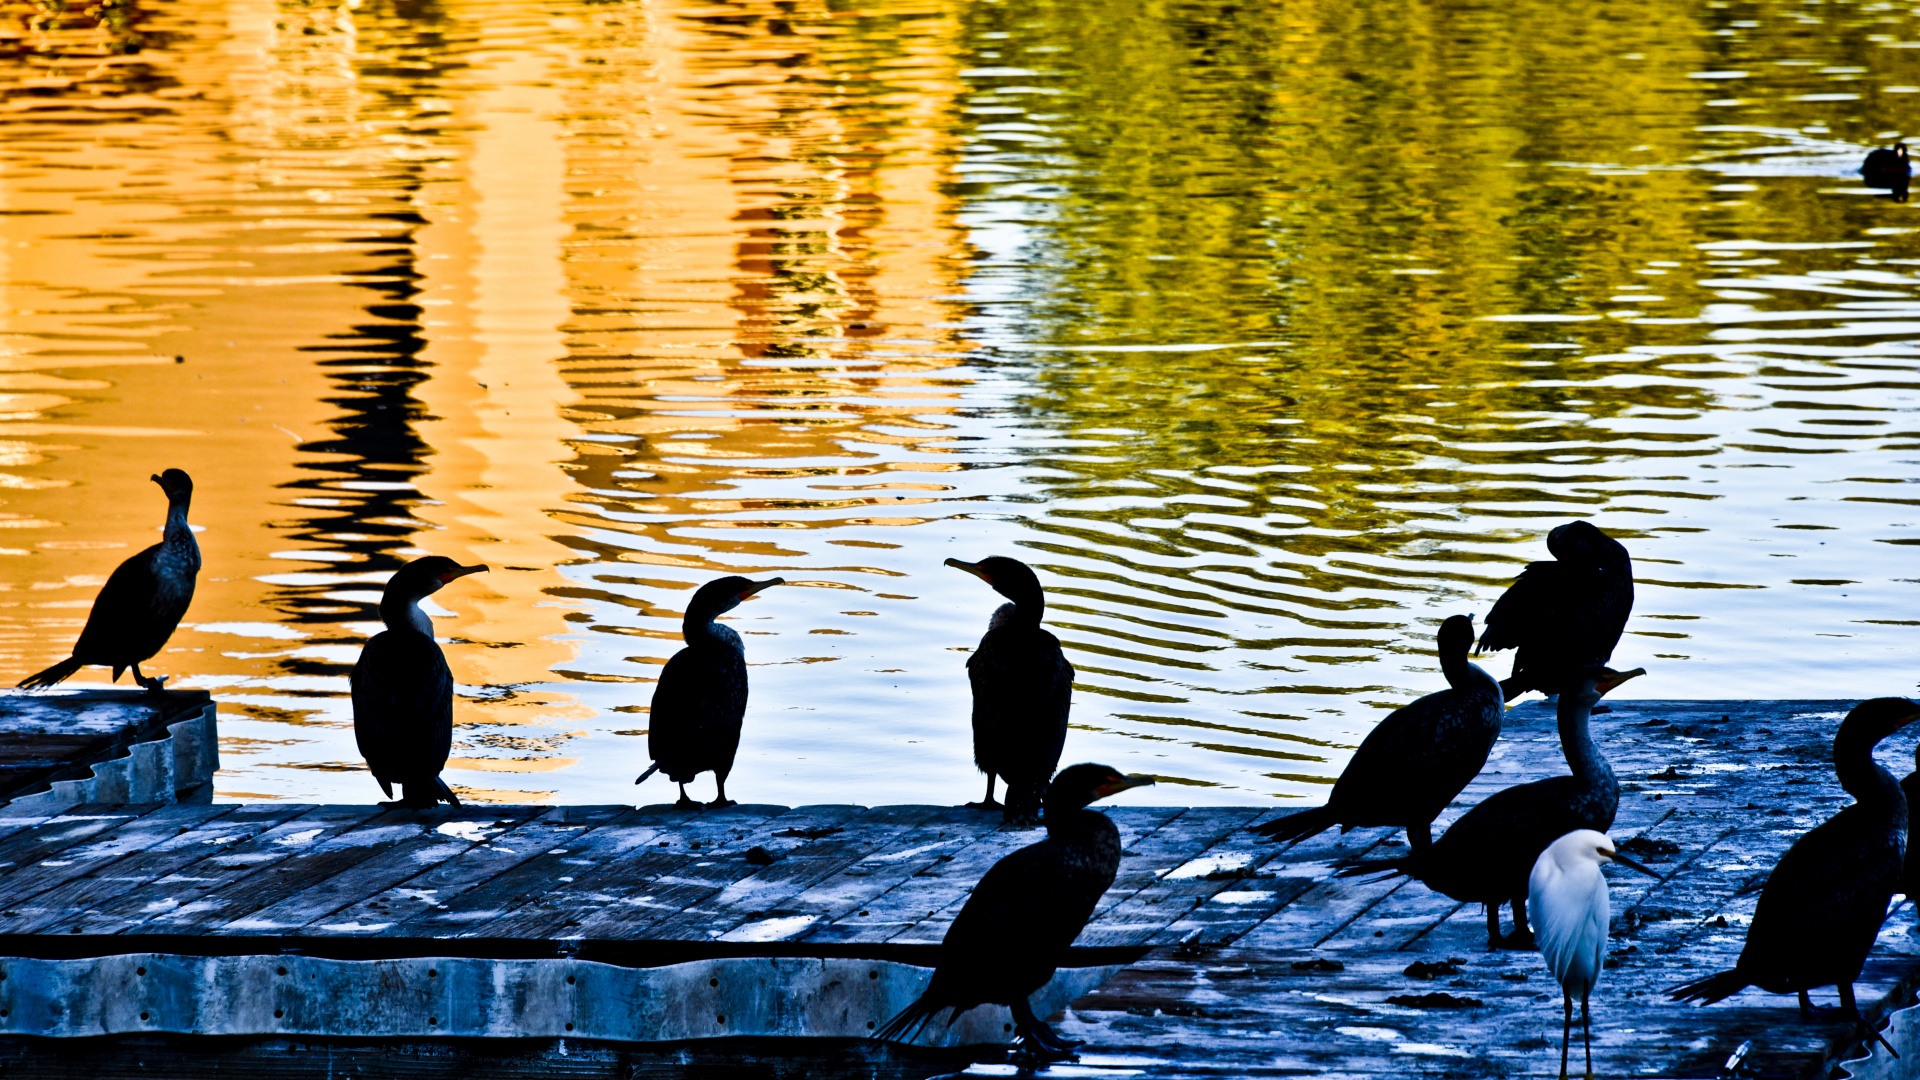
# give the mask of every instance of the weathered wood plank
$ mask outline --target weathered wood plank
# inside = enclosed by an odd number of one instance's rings
[[[209,854],[245,840],[302,812],[304,808],[283,804],[263,804],[226,804],[212,808],[220,813],[185,831],[158,840],[150,846],[126,852],[121,858],[87,867],[85,873],[30,897],[15,898],[10,892],[0,916],[0,935],[41,933],[78,913],[87,912],[134,889],[202,860]],[[107,834],[109,840],[127,829]]]
[[[539,815],[538,807],[472,807],[439,810],[413,815],[421,820],[405,822],[399,828],[413,831],[371,847],[372,854],[331,874],[296,875],[296,881],[312,881],[212,931],[216,933],[274,933],[300,928],[321,920],[372,895],[407,882],[441,862],[456,858]],[[352,832],[334,843],[353,843],[362,833]]]
[[[682,911],[634,928],[627,936],[658,940],[699,940],[702,936],[725,941],[791,940],[822,918],[819,911],[802,911],[792,905],[799,896],[820,883],[841,877],[845,870],[869,856],[896,850],[901,839],[937,811],[931,806],[877,807],[837,825],[789,826],[776,830],[770,827],[785,819],[774,818],[765,832],[752,837],[774,862],[688,904]],[[814,836],[827,828],[839,831]]]
[[[37,861],[18,866],[5,876],[8,899],[30,899],[40,893],[132,853],[138,853],[231,811],[232,806],[168,804],[142,816],[125,820],[57,853],[45,854]]]
[[[590,831],[635,812],[624,806],[555,807],[516,827],[490,837],[452,859],[437,862],[412,877],[370,892],[362,899],[323,918],[303,925],[301,934],[317,936],[362,936],[411,933],[404,929],[410,920],[438,908],[443,910],[453,900],[537,858],[550,857],[557,860],[566,856],[570,845],[583,839]]]
[[[613,820],[566,839],[563,844],[525,859],[515,858],[497,874],[441,897],[429,908],[380,932],[382,936],[458,937],[476,935],[476,928],[505,918],[558,887],[563,886],[642,847],[671,840],[659,840],[670,828],[657,810],[628,810]]]
[[[84,804],[75,806],[35,827],[22,830],[0,840],[0,872],[9,876],[31,867],[42,860],[56,857],[69,850],[158,810],[163,804],[142,804],[126,806]]]
[[[805,831],[844,827],[868,813],[865,807],[843,806],[800,807],[736,827],[715,821],[700,849],[649,847],[619,865],[582,877],[544,913],[524,909],[511,920],[517,935],[530,933],[556,937],[634,940],[646,938],[651,927],[761,870],[745,855],[775,831],[788,828]],[[827,840],[798,838],[802,849]],[[591,902],[584,905],[566,903],[591,897]]]
[[[361,806],[341,807],[307,806],[294,816],[248,839],[209,852],[200,859],[139,886],[92,909],[62,920],[41,932],[101,935],[140,933],[192,933],[233,916],[219,917],[234,908],[225,894],[258,875],[271,872],[317,842],[349,830],[382,813],[378,808]]]

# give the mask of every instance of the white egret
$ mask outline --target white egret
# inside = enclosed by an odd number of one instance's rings
[[[1603,970],[1610,915],[1607,883],[1601,868],[1609,860],[1657,878],[1658,873],[1618,853],[1612,839],[1597,830],[1575,830],[1556,839],[1538,856],[1529,879],[1528,906],[1543,959],[1562,987],[1564,1011],[1561,1080],[1567,1080],[1573,1001],[1576,993],[1580,1000],[1586,1048],[1586,1077],[1592,1079],[1591,1035],[1589,998]]]

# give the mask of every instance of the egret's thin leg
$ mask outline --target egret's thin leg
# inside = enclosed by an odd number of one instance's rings
[[[1564,1013],[1562,1055],[1560,1074],[1560,1080],[1568,1080],[1568,1066],[1570,1039],[1572,1008],[1571,996],[1570,992],[1563,990]]]
[[[1582,1005],[1582,1012],[1586,1058],[1586,1080],[1593,1080],[1593,1069],[1591,1047],[1591,1030],[1589,1000],[1587,996],[1583,994]]]

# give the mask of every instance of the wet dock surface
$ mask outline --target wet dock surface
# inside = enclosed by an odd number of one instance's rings
[[[105,1040],[137,1056],[161,1039],[176,1053],[245,1066],[248,1052],[296,1061],[288,1040],[336,1038],[349,1058],[371,1037],[406,1036],[417,1075],[488,1075],[489,1052],[431,1041],[511,1033],[572,1043],[567,1075],[662,1075],[747,1035],[808,1033],[849,1039],[739,1042],[748,1057],[814,1061],[814,1074],[929,1075],[964,1067],[966,1050],[877,1052],[850,1039],[904,995],[980,875],[1037,831],[999,831],[995,817],[948,806],[744,806],[713,813],[659,807],[480,807],[424,813],[367,807],[263,804],[80,806],[58,814],[0,812],[0,1034],[69,1038],[0,1040],[0,1062],[57,1075]],[[1075,1075],[1204,1076],[1556,1075],[1560,993],[1536,953],[1487,953],[1483,913],[1405,881],[1332,880],[1334,860],[1405,849],[1387,829],[1325,834],[1288,850],[1245,832],[1281,809],[1109,806],[1128,846],[1121,874],[1074,950],[1079,982],[1058,982],[1060,1031],[1089,1044]],[[1740,896],[1796,837],[1846,804],[1830,769],[1830,737],[1848,705],[1829,701],[1618,704],[1595,725],[1624,788],[1615,838],[1664,877],[1614,876],[1611,967],[1594,998],[1595,1067],[1601,1075],[1714,1077],[1743,1042],[1742,1076],[1822,1076],[1850,1049],[1850,1024],[1800,1018],[1793,998],[1750,991],[1708,1008],[1668,1004],[1660,990],[1734,963],[1757,896]],[[1563,771],[1548,705],[1515,708],[1492,760],[1459,805],[1508,785]],[[1920,972],[1911,905],[1890,917],[1858,991],[1863,1008],[1877,1014],[1906,1003]],[[755,1016],[750,983],[788,978],[840,1011],[776,1018]],[[712,1000],[700,1016],[655,1016],[639,1002],[692,971],[695,998],[711,970]],[[259,956],[295,957],[259,978],[262,1007],[208,1012],[192,986],[244,1000]],[[365,994],[368,1030],[338,1030],[312,997]],[[423,988],[390,1000],[352,980],[376,971]],[[1899,775],[1908,771],[1910,740],[1891,740],[1880,756]],[[873,980],[868,995],[836,998],[838,973]],[[671,1042],[655,1053],[592,1040]],[[994,1072],[1005,1052],[981,1047],[970,1053]],[[196,1043],[190,1032],[251,1037]]]

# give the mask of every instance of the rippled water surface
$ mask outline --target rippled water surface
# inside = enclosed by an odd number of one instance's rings
[[[207,565],[188,624],[147,670],[214,692],[223,708],[223,796],[365,801],[377,795],[350,738],[345,679],[388,573],[422,551],[494,567],[437,597],[462,695],[450,782],[475,800],[594,802],[668,797],[668,785],[636,790],[651,690],[692,585],[727,570],[789,579],[733,615],[757,666],[734,796],[753,801],[957,801],[974,796],[963,662],[998,598],[941,560],[1013,553],[1039,567],[1079,680],[1067,755],[1159,774],[1164,802],[1314,797],[1382,711],[1440,686],[1430,635],[1448,613],[1481,613],[1557,522],[1590,515],[1638,556],[1639,606],[1616,658],[1651,670],[1627,691],[1654,697],[1860,696],[1913,690],[1920,609],[1920,210],[1871,195],[1851,172],[1868,146],[1920,131],[1920,15],[1888,3],[1337,0],[763,2],[399,0],[0,2],[0,653],[10,681],[63,655],[112,565],[154,538],[165,505],[149,473],[188,468]]]

